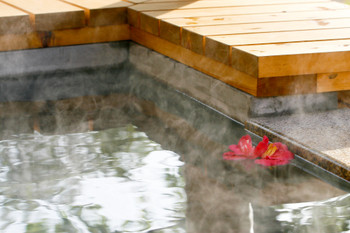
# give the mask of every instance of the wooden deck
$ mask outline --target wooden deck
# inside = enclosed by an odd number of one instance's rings
[[[328,92],[350,90],[350,6],[327,0],[245,0],[200,0],[196,1],[184,0],[24,0],[0,0],[0,51],[114,41],[125,40],[132,40],[203,72],[257,97]]]

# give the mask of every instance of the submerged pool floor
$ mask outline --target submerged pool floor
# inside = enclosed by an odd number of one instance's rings
[[[117,94],[71,98],[57,101],[8,103],[10,111],[1,116],[1,120],[22,118],[23,126],[26,122],[30,129],[9,127],[6,134],[2,131],[0,143],[0,228],[3,233],[18,232],[151,232],[248,232],[251,228],[258,232],[314,232],[318,229],[330,229],[334,232],[349,230],[348,220],[349,194],[300,169],[294,163],[271,169],[247,161],[235,162],[222,160],[222,154],[227,148],[227,138],[239,138],[246,132],[242,126],[178,92],[162,90],[170,98],[159,104],[132,94]],[[179,111],[170,103],[179,97],[187,107]],[[205,132],[212,132],[211,125],[218,130],[214,136]],[[193,116],[193,109],[198,114],[201,118]],[[253,136],[254,142],[259,138]]]
[[[194,1],[180,0],[105,0],[101,1],[59,0],[38,1],[0,0],[0,58],[2,66],[0,72],[2,82],[0,95],[2,101],[11,101],[7,95],[16,96],[28,95],[39,98],[46,95],[55,89],[60,90],[62,86],[40,76],[40,71],[51,72],[76,87],[72,93],[80,94],[90,90],[96,80],[91,78],[90,71],[97,67],[103,69],[117,64],[121,66],[133,59],[135,68],[143,67],[140,72],[156,74],[159,79],[191,96],[196,93],[199,100],[220,111],[243,122],[247,121],[246,128],[261,136],[268,133],[274,140],[286,142],[293,152],[346,180],[350,180],[349,145],[347,133],[348,113],[346,109],[334,110],[340,106],[348,106],[350,85],[349,45],[350,41],[350,9],[348,5],[326,0],[271,0],[267,1],[205,0]],[[129,45],[123,45],[123,53],[117,52],[115,43],[85,47],[76,45],[131,40],[163,55],[160,64],[153,64],[154,59],[148,59],[151,52],[134,49]],[[295,111],[307,102],[308,107],[327,112],[296,115],[289,117],[280,115]],[[73,72],[91,66],[79,79],[70,79],[61,69],[69,68]],[[16,123],[8,119],[0,123],[5,129],[0,133],[5,135],[13,130],[7,126],[17,127]],[[43,81],[50,89],[35,89],[32,93],[26,92]],[[22,82],[16,75],[23,76],[31,74],[30,82]],[[276,116],[267,118],[254,118],[261,113]],[[22,115],[19,122],[25,126],[26,115]],[[164,56],[168,57],[167,66],[161,66]],[[189,67],[194,68],[199,73],[189,72]],[[36,130],[41,124],[34,119]],[[52,99],[64,98],[56,94]],[[116,85],[114,81],[105,86]],[[34,48],[45,52],[37,52]]]

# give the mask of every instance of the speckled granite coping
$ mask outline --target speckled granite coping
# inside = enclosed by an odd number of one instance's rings
[[[252,118],[246,122],[246,128],[251,131],[261,136],[266,135],[274,142],[279,141],[287,144],[291,151],[303,158],[340,177],[350,181],[350,126],[349,122],[350,116],[350,109],[345,108],[330,111],[314,113],[289,115],[281,116]]]

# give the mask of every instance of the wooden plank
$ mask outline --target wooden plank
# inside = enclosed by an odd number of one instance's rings
[[[42,46],[42,42],[38,34],[34,33],[29,33],[25,34],[12,34],[0,35],[0,51],[4,51],[19,50],[26,49],[41,48]]]
[[[350,88],[350,72],[336,72],[332,73],[329,73],[317,74],[317,91],[318,93],[323,92],[338,91],[349,90]]]
[[[257,79],[253,77],[238,71],[230,67],[203,56],[197,54],[180,46],[171,43],[165,40],[143,31],[133,27],[131,27],[131,39],[136,42],[156,51],[162,54],[198,70],[222,81],[237,88],[253,95],[256,95]]]
[[[343,19],[333,19],[313,20],[295,21],[273,22],[253,23],[239,24],[217,25],[208,26],[192,27],[185,27],[184,29],[190,32],[194,32],[203,36],[215,35],[242,34],[250,33],[273,32],[291,31],[308,30],[328,29],[341,28],[350,28],[350,10],[349,13],[349,18]]]
[[[198,17],[212,16],[216,16],[220,18],[224,16],[256,14],[281,13],[296,12],[319,11],[325,12],[344,9],[350,9],[348,5],[343,4],[335,2],[326,2],[322,3],[311,3],[289,4],[266,5],[250,6],[222,7],[218,7],[197,9],[180,9],[157,11],[145,11],[144,13],[150,16],[155,17],[159,19],[163,19],[178,18],[189,17],[195,19]]]
[[[316,93],[317,80],[315,75],[310,75],[290,76],[282,77],[258,78],[257,97],[265,97],[282,96],[286,95],[305,94],[309,94]]]
[[[179,26],[172,24],[167,23],[162,21],[160,21],[159,26],[159,36],[164,39],[175,44],[180,45],[181,43],[181,29]]]
[[[242,50],[231,47],[231,53],[226,56],[230,56],[230,65],[236,69],[258,78],[260,77],[258,67],[259,69],[259,59],[260,57],[252,55],[252,54]],[[213,50],[209,51],[208,50],[207,56],[215,56],[215,54],[211,54],[208,52],[213,52]],[[277,75],[269,75],[271,76],[266,76],[269,77],[273,77]],[[288,76],[289,74],[285,75],[279,75],[282,76]]]
[[[198,9],[218,7],[226,7],[249,6],[265,5],[286,4],[298,4],[308,2],[308,3],[313,2],[317,3],[326,2],[330,2],[327,0],[310,0],[306,1],[304,0],[297,0],[293,1],[287,0],[267,0],[263,1],[249,0],[244,1],[238,0],[214,0],[210,1],[184,1],[152,3],[138,4],[130,8],[139,11],[156,11],[163,10],[186,9]]]
[[[191,50],[199,54],[204,54],[205,37],[204,36],[197,33],[194,33],[184,28],[182,28],[181,45],[186,48]]]
[[[101,1],[95,0],[62,0],[62,1],[70,3],[83,8],[86,9],[92,10],[95,9],[99,9],[118,8],[122,8],[131,6],[134,4],[125,1],[119,0],[105,0]]]
[[[350,59],[350,40],[334,40],[332,41],[302,42],[298,43],[275,44],[244,46],[238,46],[232,47],[231,54],[231,65],[236,69],[256,77],[264,78],[265,77],[284,76],[336,72],[344,72],[350,70],[350,63],[346,62]],[[209,56],[215,56],[215,54],[206,54]],[[225,54],[228,54],[229,49],[227,49]]]
[[[190,26],[208,26],[212,25],[241,24],[251,23],[272,22],[292,21],[305,20],[322,20],[331,19],[350,18],[350,9],[340,9],[342,10],[323,11],[325,10],[319,11],[295,12],[271,13],[265,14],[261,13],[252,15],[251,14],[245,15],[237,15],[215,16],[210,16],[178,18],[162,19],[166,22],[183,27]]]
[[[61,46],[81,44],[94,43],[109,42],[113,41],[130,40],[130,31],[128,23],[123,25],[113,25],[97,27],[86,27],[78,29],[56,30],[52,32],[52,35],[48,43],[48,46]]]
[[[130,25],[135,27],[138,28],[140,27],[140,12],[133,10],[129,8],[127,10],[127,16],[128,22]]]
[[[350,58],[350,40],[335,40],[333,41],[303,42],[301,43],[274,44],[265,45],[243,46],[237,46],[232,48],[232,66],[240,71],[245,72],[255,77],[268,77],[322,73],[337,72],[345,72],[350,70],[350,63],[348,62]],[[248,66],[244,64],[251,64]]]
[[[205,46],[203,50],[203,54],[204,52],[206,56],[210,58],[223,63],[230,66],[231,64],[231,52],[232,46],[229,45],[206,37],[205,42]]]
[[[159,36],[159,30],[160,24],[159,19],[157,19],[153,17],[151,17],[142,13],[139,14],[140,24],[140,29],[157,36]]]
[[[119,0],[105,0],[101,1],[91,0],[60,0],[62,1],[84,9],[88,22],[88,26],[102,26],[116,24],[123,24],[127,23],[127,7],[131,6],[134,4]]]
[[[147,2],[149,0],[126,0],[129,2],[136,4]]]
[[[317,53],[322,53],[339,52],[350,51],[350,42],[349,38],[344,40],[330,40],[322,41],[302,42],[279,44],[250,45],[244,46],[235,46],[234,49],[244,51],[257,57],[281,56],[286,55],[295,55]]]
[[[303,74],[326,73],[345,72],[350,70],[350,63],[348,62],[350,59],[350,52],[345,52],[316,53],[309,54],[291,55],[279,56],[259,57],[259,66],[258,68],[259,72],[258,76],[261,77],[282,76],[286,75],[299,75]]]
[[[297,42],[310,41],[333,40],[342,39],[346,39],[350,38],[350,28],[341,28],[339,29],[325,29],[305,31],[290,31],[278,32],[260,33],[242,34],[234,35],[212,36],[208,36],[207,39],[208,39],[232,46],[243,45],[271,44],[282,43]]]
[[[81,9],[62,2],[57,0],[44,0],[46,1],[38,0],[2,0],[10,5],[29,13],[31,18],[34,23],[35,29],[39,31],[45,31],[57,29],[61,29],[81,27],[85,26],[85,20],[84,11]]]
[[[33,31],[33,29],[30,20],[29,14],[26,13],[15,8],[0,2],[0,34],[24,33],[27,33]]]
[[[204,40],[205,36],[216,35],[220,35],[225,34],[225,38],[227,34],[233,35],[253,33],[270,32],[277,32],[288,31],[305,30],[309,29],[311,30],[332,28],[339,28],[350,27],[350,18],[345,19],[320,20],[304,21],[299,21],[277,22],[263,23],[245,24],[223,25],[208,26],[194,27],[184,27],[182,30],[182,39],[181,44],[185,47],[191,49],[191,50],[200,54],[203,54],[204,49],[202,48],[202,44],[204,44]],[[215,41],[207,40],[209,44],[210,42],[208,53],[215,53],[210,51],[211,48],[216,50],[219,45],[215,45]],[[262,37],[258,36],[257,35],[256,39],[258,40]],[[250,42],[248,40],[243,42]],[[196,46],[198,43],[200,47]]]
[[[140,1],[139,3],[153,3],[170,2],[192,2],[189,0],[138,0]],[[283,3],[291,3],[296,2],[292,0],[288,0],[290,1],[283,1]],[[218,1],[216,0],[193,0],[196,1]],[[274,1],[280,3],[282,2],[279,0]],[[320,2],[330,1],[332,0],[324,0],[326,1],[322,1]],[[305,1],[300,0],[302,1],[298,1],[301,2],[308,2],[304,0]],[[222,0],[225,1],[233,1],[231,0]],[[318,2],[319,1],[315,0],[314,2]],[[271,2],[272,2],[272,0],[268,1]],[[142,2],[143,1],[145,2]]]
[[[238,46],[232,48],[232,66],[240,71],[245,72],[253,76],[262,78],[267,77],[297,75],[336,72],[344,72],[350,70],[350,64],[347,62],[350,57],[350,40],[336,40],[334,41],[304,42],[300,43],[262,45],[248,46]]]

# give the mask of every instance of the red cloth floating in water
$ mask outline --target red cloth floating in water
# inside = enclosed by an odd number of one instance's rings
[[[256,162],[254,163],[266,166],[274,166],[287,164],[294,158],[294,154],[288,150],[287,146],[279,142],[269,144],[269,140],[265,135],[262,141],[255,147],[252,146],[252,141],[250,135],[244,135],[239,141],[237,145],[230,145],[229,148],[231,151],[223,153],[223,160],[235,160],[250,159],[261,158],[254,161]]]

